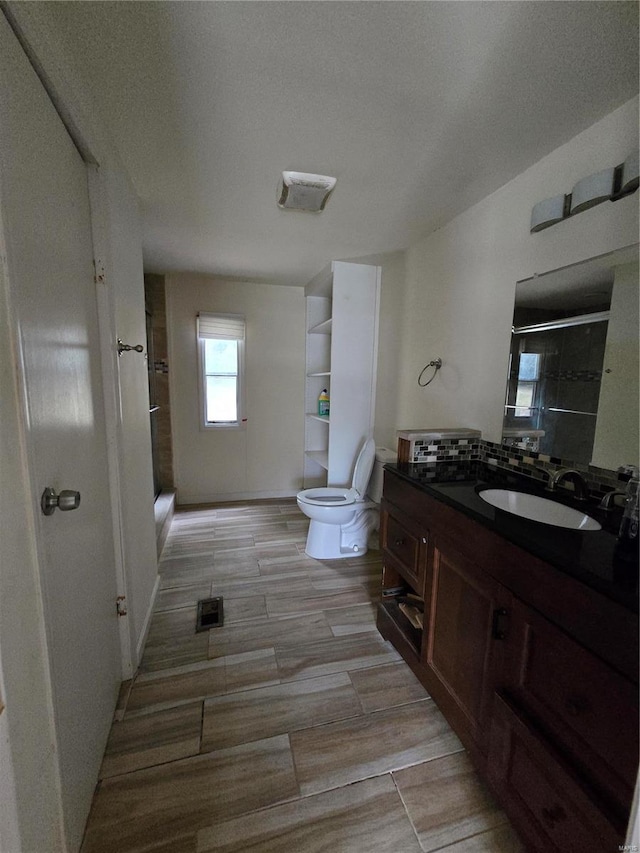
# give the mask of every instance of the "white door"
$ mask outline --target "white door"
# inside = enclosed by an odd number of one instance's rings
[[[0,12],[0,196],[11,305],[17,329],[19,370],[25,400],[25,437],[34,503],[46,487],[80,491],[81,499],[77,510],[39,515],[38,550],[51,681],[65,831],[70,851],[78,850],[111,720],[120,678],[120,653],[115,602],[116,594],[105,431],[86,167],[17,41]]]

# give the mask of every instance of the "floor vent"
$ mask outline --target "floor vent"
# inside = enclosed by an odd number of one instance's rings
[[[223,597],[217,597],[199,600],[198,604],[196,626],[196,632],[200,632],[208,630],[215,627],[219,627],[223,625]]]

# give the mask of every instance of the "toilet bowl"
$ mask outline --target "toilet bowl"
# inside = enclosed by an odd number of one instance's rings
[[[373,439],[367,439],[362,446],[356,460],[351,487],[325,487],[308,489],[297,493],[297,503],[302,512],[310,518],[310,523],[305,552],[309,556],[318,559],[336,559],[365,554],[370,533],[377,528],[379,521],[379,503],[382,493],[382,468],[385,463],[396,460],[396,455],[385,448],[376,448]],[[370,481],[374,488],[367,491]]]

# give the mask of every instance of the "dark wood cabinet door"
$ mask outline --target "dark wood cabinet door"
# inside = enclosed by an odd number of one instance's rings
[[[411,520],[395,513],[390,505],[383,502],[381,514],[381,544],[384,554],[385,563],[389,563],[394,568],[408,581],[415,593],[422,596],[425,572],[428,538],[428,533]]]
[[[638,691],[637,687],[534,610],[515,598],[512,606],[508,663],[503,681],[505,691],[546,733],[547,738],[559,748],[576,769],[598,789],[613,815],[619,814],[624,822],[630,809],[638,766]]]
[[[523,715],[497,694],[493,706],[487,773],[489,782],[532,853],[610,853],[621,848],[624,841],[624,828],[613,826],[606,818],[588,785],[565,761],[565,757],[554,749],[527,716]]]
[[[508,628],[510,597],[509,593],[459,552],[449,540],[436,537],[425,586],[425,612],[428,616],[428,631],[423,643],[423,662],[430,676],[428,688],[467,747],[485,753],[487,746],[488,720],[493,692],[502,664]]]

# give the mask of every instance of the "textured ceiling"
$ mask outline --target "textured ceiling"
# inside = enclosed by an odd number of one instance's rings
[[[331,260],[402,249],[497,188],[638,92],[638,3],[619,2],[279,2],[255,2],[59,2],[46,4],[51,23],[63,34],[109,128],[139,196],[143,218],[145,267],[150,271],[186,270],[302,285]],[[282,212],[276,205],[277,180],[284,169],[334,175],[339,182],[323,214]]]

